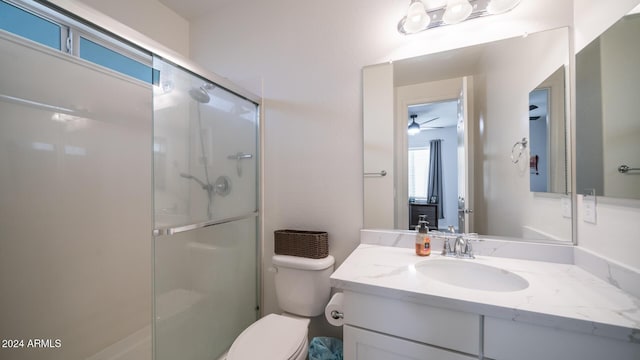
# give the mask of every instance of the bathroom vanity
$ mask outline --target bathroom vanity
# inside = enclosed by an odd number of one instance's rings
[[[532,359],[640,359],[640,298],[620,288],[627,286],[638,288],[638,275],[612,266],[608,268],[608,279],[602,279],[576,265],[577,260],[584,261],[585,254],[574,255],[572,246],[557,246],[538,244],[523,244],[486,240],[476,244],[477,254],[493,253],[494,256],[477,255],[475,259],[458,259],[436,255],[443,244],[433,244],[434,254],[427,258],[416,257],[411,248],[412,233],[395,233],[388,237],[391,241],[365,241],[351,254],[331,277],[332,286],[344,292],[344,351],[345,359],[475,359]],[[530,248],[534,260],[501,256],[527,253],[508,249],[519,245]]]

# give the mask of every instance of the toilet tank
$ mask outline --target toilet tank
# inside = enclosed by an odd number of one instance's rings
[[[289,313],[306,317],[314,317],[324,313],[324,309],[330,298],[331,289],[329,278],[332,273],[335,259],[331,256],[321,259],[314,259],[284,255],[275,255],[272,259],[273,265],[276,270],[275,279],[275,286],[278,303],[282,310]]]

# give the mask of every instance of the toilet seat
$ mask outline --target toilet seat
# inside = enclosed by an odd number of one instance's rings
[[[227,360],[243,360],[250,359],[273,360],[292,360],[300,358],[301,353],[306,351],[308,346],[307,341],[307,336],[309,319],[297,319],[274,314],[269,314],[251,325],[238,336],[232,345],[226,357]]]

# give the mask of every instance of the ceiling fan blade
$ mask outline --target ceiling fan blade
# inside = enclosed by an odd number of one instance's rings
[[[418,123],[421,125],[423,125],[436,120],[440,118],[438,117],[437,117],[421,122]]]

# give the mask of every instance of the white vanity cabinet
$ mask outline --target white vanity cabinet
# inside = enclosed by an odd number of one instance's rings
[[[576,359],[585,360],[600,360],[604,359],[619,360],[640,360],[640,343],[626,342],[610,338],[540,326],[500,319],[485,317],[484,322],[484,356],[496,360],[537,360],[541,359],[556,360]]]
[[[442,279],[444,274],[425,271],[425,261],[454,262],[466,268],[465,276],[475,276],[474,267],[466,265],[469,260],[448,260],[436,255],[426,259],[416,257],[411,249],[361,244],[331,276],[332,286],[343,292],[344,334],[344,360],[407,359],[578,360],[640,360],[640,317],[638,298],[572,264],[496,257],[479,256],[472,262],[501,270],[497,274],[516,274],[526,281],[528,286],[522,289],[509,291],[479,290],[465,285],[455,286]],[[640,275],[629,274],[628,283],[639,281]],[[481,273],[486,277],[495,273]]]
[[[446,309],[413,302],[410,296],[399,299],[364,294],[344,290],[344,335],[344,360],[387,360],[416,359],[463,360],[479,359],[482,345],[483,359],[502,360],[565,360],[569,359],[592,360],[612,359],[619,360],[640,360],[640,343],[617,340],[612,338],[513,321]],[[629,329],[630,338],[634,333]]]
[[[409,359],[425,359],[464,360],[477,359],[480,346],[480,319],[478,315],[438,308],[412,302],[408,300],[400,300],[345,291],[344,296],[344,360]]]

